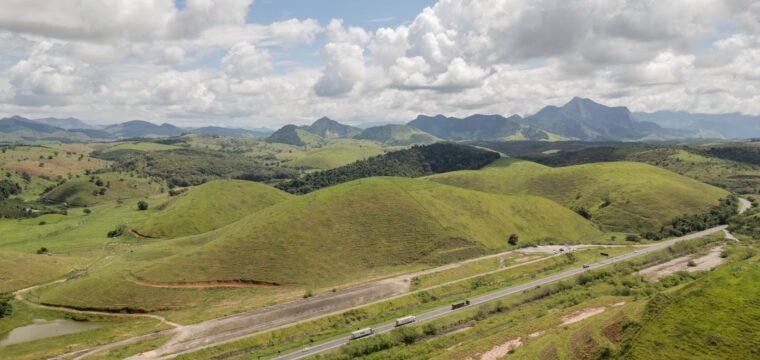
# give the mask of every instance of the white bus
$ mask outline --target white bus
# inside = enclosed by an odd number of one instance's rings
[[[351,333],[350,340],[353,340],[368,336],[374,334],[374,329],[370,328],[363,328],[365,329],[358,330]]]
[[[395,326],[397,327],[405,325],[416,321],[416,317],[414,316],[408,316],[397,319],[395,322]]]

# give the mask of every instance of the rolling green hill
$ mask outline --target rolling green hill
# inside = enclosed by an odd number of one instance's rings
[[[405,125],[385,125],[366,129],[354,137],[357,139],[371,140],[390,145],[406,145],[428,143],[439,141],[437,137],[411,126]]]
[[[624,162],[602,163],[553,168],[530,162],[501,159],[483,170],[475,171],[463,171],[434,175],[427,179],[437,182],[475,190],[508,195],[527,194],[549,198],[569,208],[587,210],[591,215],[591,220],[609,230],[638,232],[656,230],[677,216],[704,212],[717,205],[719,199],[729,194],[725,191],[677,174],[647,164]]]
[[[621,358],[629,359],[749,359],[758,357],[760,349],[760,307],[757,302],[760,297],[760,262],[755,258],[718,269],[706,277],[667,297],[657,303],[650,303],[648,307],[650,318],[642,321],[642,331],[631,341],[630,352]]]
[[[474,256],[491,250],[507,248],[507,237],[516,233],[524,243],[552,238],[571,243],[581,241],[588,242],[601,237],[601,233],[589,222],[572,212],[549,200],[531,196],[503,196],[472,191],[419,180],[400,178],[370,178],[338,185],[274,205],[224,228],[195,237],[167,241],[163,244],[146,246],[136,257],[159,259],[154,264],[135,272],[138,277],[161,282],[184,282],[226,280],[251,280],[291,285],[332,285],[398,270],[405,266],[441,263]],[[178,255],[166,257],[167,247],[178,250]]]
[[[321,137],[306,130],[293,125],[286,125],[275,132],[267,138],[267,141],[271,143],[279,143],[305,147],[313,147],[321,145],[323,141]]]
[[[164,185],[162,181],[155,181],[150,179],[133,177],[126,174],[114,173],[105,173],[84,177],[68,181],[56,187],[44,196],[45,199],[50,201],[64,203],[75,206],[88,206],[108,201],[122,200],[126,199],[143,198],[153,195],[159,194]]]
[[[236,180],[221,180],[209,182],[191,189],[169,202],[161,212],[138,225],[136,229],[141,235],[157,238],[170,238],[203,233],[216,229],[234,222],[252,213],[290,198],[292,195],[263,184],[253,182]]]

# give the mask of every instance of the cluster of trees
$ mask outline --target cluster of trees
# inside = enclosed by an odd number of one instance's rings
[[[6,199],[13,195],[19,194],[22,190],[19,184],[7,179],[2,179],[4,180],[0,180],[0,200]]]
[[[709,148],[705,152],[710,155],[720,158],[755,165],[760,165],[760,147],[741,144],[731,144],[727,145],[723,145]]]
[[[224,178],[230,178],[266,182],[270,181],[296,178],[299,174],[297,170],[281,167],[276,167],[244,155],[204,149],[177,149],[157,152],[145,152],[130,150],[120,150],[104,153],[93,153],[94,157],[113,161],[112,170],[116,171],[133,172],[165,179],[170,187],[198,185],[210,180]]]
[[[682,236],[689,233],[703,230],[720,225],[724,225],[728,223],[729,219],[737,213],[738,205],[738,199],[733,195],[721,200],[719,206],[713,208],[707,213],[679,216],[672,220],[669,224],[662,227],[657,231],[651,231],[640,234],[643,238],[651,240],[658,240],[666,238]]]
[[[11,315],[12,313],[12,306],[10,302],[11,298],[6,296],[0,296],[0,319]]]
[[[497,153],[469,146],[450,143],[439,143],[430,145],[417,146],[407,149],[376,156],[341,167],[309,174],[301,178],[283,182],[277,185],[279,189],[296,194],[305,194],[326,187],[366,177],[381,176],[416,177],[439,173],[460,170],[469,170],[478,169],[500,158]]]

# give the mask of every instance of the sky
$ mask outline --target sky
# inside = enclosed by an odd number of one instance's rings
[[[418,114],[464,116],[476,113],[509,115],[534,113],[545,105],[561,105],[575,96],[587,97],[611,106],[626,106],[635,111],[671,110],[710,113],[740,112],[760,116],[760,0],[254,0],[0,0],[0,117],[17,114],[28,117],[76,117],[99,125],[137,119],[188,126],[212,125],[254,127],[277,127],[288,123],[307,124],[324,115],[349,124],[413,120]]]

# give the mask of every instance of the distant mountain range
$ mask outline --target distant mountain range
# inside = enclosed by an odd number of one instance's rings
[[[182,128],[166,123],[159,125],[140,120],[133,120],[118,124],[105,126],[97,126],[89,125],[76,118],[55,118],[29,119],[19,116],[14,116],[7,118],[0,119],[0,142],[39,141],[37,140],[80,142],[93,141],[114,140],[132,138],[149,138],[175,136],[187,133],[192,133],[216,136],[239,137],[256,136],[263,137],[269,135],[265,132],[234,128],[213,127],[189,128]]]
[[[609,107],[587,99],[576,97],[562,107],[548,106],[533,115],[523,118],[517,115],[506,117],[499,115],[487,115],[477,114],[462,118],[439,115],[432,116],[420,115],[405,125],[395,124],[370,127],[363,130],[345,125],[326,118],[321,118],[311,125],[298,127],[294,125],[284,127],[270,137],[269,141],[301,146],[305,143],[318,144],[318,138],[350,138],[371,140],[391,145],[432,142],[442,139],[452,141],[472,140],[476,141],[523,140],[548,140],[617,141],[650,140],[692,137],[697,133],[684,130],[664,128],[653,122],[640,121],[626,107]]]
[[[331,139],[366,139],[389,145],[406,145],[416,143],[427,143],[442,140],[456,141],[545,140],[617,141],[660,140],[684,138],[760,138],[760,116],[736,114],[695,114],[683,112],[632,113],[627,107],[609,107],[585,98],[575,97],[563,106],[546,106],[535,114],[526,117],[476,114],[464,118],[420,115],[406,124],[386,123],[365,124],[363,128],[348,125],[323,117],[306,126],[287,125],[274,132],[264,129],[246,129],[211,126],[198,128],[182,128],[166,123],[159,125],[138,119],[108,126],[93,126],[75,118],[55,118],[29,119],[18,116],[0,119],[0,142],[10,142],[44,140],[69,141],[92,141],[175,136],[187,133],[232,137],[267,137],[268,142],[304,146],[319,146]]]
[[[753,116],[736,113],[726,114],[704,114],[683,112],[659,111],[661,112],[648,113],[638,112],[633,114],[637,119],[656,123],[663,127],[691,131],[695,136],[707,138],[760,138],[760,116]]]

